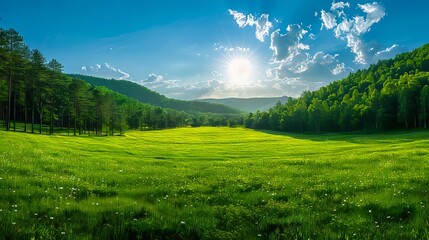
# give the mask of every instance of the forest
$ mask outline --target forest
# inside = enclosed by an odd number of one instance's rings
[[[245,119],[245,126],[249,128],[296,132],[325,132],[366,131],[370,132],[399,129],[424,128],[428,127],[429,105],[429,43],[409,53],[398,54],[394,59],[384,60],[372,65],[367,70],[358,70],[344,79],[332,83],[313,92],[305,91],[298,99],[289,99],[284,105],[279,103],[267,111],[251,113]]]
[[[225,105],[198,101],[186,101],[169,98],[154,91],[149,89],[144,86],[134,82],[124,80],[106,79],[92,76],[75,74],[69,74],[69,76],[81,79],[89,83],[94,86],[103,86],[114,91],[125,95],[129,97],[140,101],[140,102],[171,109],[188,112],[214,113],[221,114],[241,114],[239,110],[229,107]]]
[[[332,83],[315,91],[305,91],[298,99],[289,98],[285,104],[279,103],[267,111],[258,111],[243,118],[240,111],[218,104],[170,99],[135,83],[124,81],[102,79],[88,76],[63,74],[63,65],[55,59],[48,61],[38,49],[32,50],[26,45],[22,36],[14,29],[0,29],[0,125],[7,130],[44,133],[66,132],[74,135],[87,134],[106,135],[121,134],[128,129],[159,129],[189,126],[212,126],[243,125],[248,128],[295,132],[315,132],[380,131],[398,129],[427,128],[429,111],[429,43],[409,53],[400,54],[393,59],[379,61],[364,70],[358,70],[344,79]]]
[[[64,132],[75,135],[85,134],[108,135],[121,134],[128,129],[156,129],[173,128],[187,126],[225,126],[231,124],[241,124],[242,118],[240,111],[218,105],[205,103],[201,105],[206,108],[213,106],[216,111],[210,112],[201,112],[196,110],[182,111],[144,103],[139,99],[134,99],[102,86],[94,86],[76,76],[70,76],[63,73],[63,65],[55,59],[47,61],[41,52],[36,49],[32,50],[26,45],[22,36],[14,29],[0,29],[0,125],[7,130],[53,134],[57,132]],[[183,101],[177,103],[192,105]]]

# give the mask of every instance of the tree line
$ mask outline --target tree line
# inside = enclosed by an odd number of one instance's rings
[[[208,113],[227,114],[227,115],[234,114],[242,114],[239,110],[224,105],[206,102],[196,101],[187,101],[168,98],[137,83],[123,80],[107,79],[91,76],[75,74],[69,74],[70,76],[84,80],[94,86],[104,86],[110,89],[140,101],[140,102],[171,109],[179,111]]]
[[[249,128],[296,132],[318,132],[358,131],[362,130],[371,131],[418,128],[427,128],[429,115],[429,43],[411,52],[397,55],[394,59],[384,60],[372,65],[367,70],[359,70],[342,80],[336,81],[313,92],[306,91],[298,99],[289,99],[284,105],[280,103],[267,111],[252,113],[245,118],[245,126]]]
[[[61,63],[55,59],[47,61],[39,50],[32,50],[26,45],[22,36],[14,29],[0,29],[0,124],[7,130],[53,134],[58,131],[66,132],[75,135],[85,134],[108,135],[121,134],[128,129],[159,129],[189,126],[198,126],[209,125],[216,126],[232,124],[239,124],[242,120],[236,115],[229,115],[202,113],[196,112],[188,113],[146,104],[113,91],[103,86],[93,86],[82,80],[62,73],[63,67]]]

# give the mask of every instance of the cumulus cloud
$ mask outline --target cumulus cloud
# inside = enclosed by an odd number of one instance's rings
[[[267,70],[267,77],[278,81],[277,88],[283,87],[296,88],[296,90],[314,90],[315,88],[332,81],[346,76],[352,69],[347,67],[338,60],[339,55],[332,55],[317,51],[314,55],[310,54],[310,46],[304,43],[303,40],[308,31],[297,24],[287,26],[286,34],[281,34],[279,30],[274,31],[271,35],[271,44],[270,48],[273,52],[272,63],[273,67]]]
[[[152,74],[154,73],[150,74],[149,74],[147,78],[140,81],[138,83],[153,90],[158,91],[164,89],[169,89],[177,87],[180,81],[180,80],[165,79],[162,75]]]
[[[290,96],[294,96],[304,90],[314,90],[332,81],[346,77],[349,73],[354,71],[354,69],[347,67],[345,63],[340,61],[338,54],[333,55],[322,52],[311,53],[310,46],[307,41],[315,39],[315,35],[311,33],[311,26],[303,27],[302,24],[289,24],[284,32],[278,29],[270,33],[270,50],[272,50],[271,67],[266,72],[266,79],[257,84],[267,90],[274,92],[281,92]],[[336,37],[347,41],[352,52],[356,54],[356,61],[363,62],[366,58],[364,45],[360,36],[369,31],[371,26],[380,20],[383,16],[384,9],[379,4],[375,3],[368,5],[358,5],[359,9],[367,15],[361,19],[357,16],[348,20],[345,9],[350,7],[350,3],[340,2],[337,3],[333,2],[329,10],[315,13],[322,21],[322,27],[333,31]],[[239,27],[244,28],[254,21],[254,16],[230,10],[230,14],[233,15]],[[228,91],[226,88],[221,91]],[[270,27],[267,32],[272,28]]]
[[[340,63],[342,64],[337,64],[335,68],[332,70],[332,74],[334,75],[338,75],[342,73],[346,72],[346,70],[345,63]]]
[[[307,63],[307,70],[301,73],[295,73],[288,69],[286,65],[282,65],[275,69],[270,69],[268,73],[273,75],[275,82],[273,85],[273,88],[287,92],[286,96],[298,97],[301,92],[306,90],[311,91],[316,90],[330,82],[334,80],[341,79],[347,76],[349,72],[355,71],[353,69],[346,67],[344,63],[340,63],[325,65],[318,62],[314,62],[310,60]]]
[[[266,37],[268,36],[273,25],[269,20],[269,15],[267,14],[262,14],[259,18],[255,18],[252,14],[246,15],[237,11],[229,9],[229,13],[234,17],[234,19],[240,28],[243,28],[247,26],[254,26],[256,27],[256,31],[255,33],[256,37],[259,41],[264,42]]]
[[[322,30],[324,26],[327,30],[331,29],[338,25],[337,24],[336,16],[332,13],[322,10],[321,12],[322,28]]]
[[[110,79],[125,80],[131,77],[128,73],[127,73],[118,68],[111,66],[107,63],[103,63],[105,64],[95,64],[95,66],[83,66],[81,67],[81,71],[83,74]]]
[[[149,83],[157,82],[161,82],[164,79],[162,75],[150,74],[149,74],[147,78],[147,79],[144,80],[144,82]]]
[[[269,77],[282,81],[287,85],[288,84],[296,86],[319,86],[325,84],[334,80],[346,77],[348,73],[354,71],[353,69],[346,67],[344,63],[341,63],[338,59],[339,55],[332,55],[321,52],[318,52],[312,56],[308,53],[302,53],[295,58],[295,61],[284,61],[279,65],[271,69],[269,69],[267,73]]]
[[[383,6],[376,2],[364,4],[358,4],[358,8],[366,15],[364,16],[357,15],[349,19],[347,15],[344,11],[344,8],[350,7],[350,3],[339,2],[337,3],[333,2],[331,6],[330,12],[321,9],[321,14],[322,28],[324,27],[329,30],[333,29],[335,37],[347,42],[347,46],[355,56],[354,61],[359,64],[367,64],[369,56],[366,55],[369,51],[363,41],[362,36],[366,33],[370,31],[372,26],[380,21],[386,14]]]
[[[347,1],[347,3],[341,2],[336,2],[338,3],[333,2],[331,6],[331,10],[334,11],[340,11],[346,7],[350,7],[350,5]]]
[[[229,10],[230,16],[231,14],[234,18],[234,19],[239,26],[241,28],[245,28],[243,27],[247,26],[247,16],[240,12],[229,9],[228,12]]]
[[[369,3],[361,5],[362,4],[358,4],[358,6],[363,12],[367,14],[366,17],[360,16],[358,16],[354,17],[355,23],[355,29],[358,34],[362,34],[368,32],[373,24],[377,23],[386,15],[384,7],[379,4],[380,3],[375,2],[371,4]]]
[[[271,41],[270,48],[273,52],[273,60],[278,62],[279,61],[289,60],[290,61],[304,50],[308,50],[310,45],[303,44],[301,41],[305,35],[308,31],[302,28],[301,25],[294,24],[288,26],[286,30],[287,30],[287,34],[281,34],[279,29],[275,31],[271,34]]]

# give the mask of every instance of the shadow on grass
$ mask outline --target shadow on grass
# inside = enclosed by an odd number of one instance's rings
[[[320,133],[320,134],[304,132],[306,133],[301,133],[283,132],[270,130],[256,129],[255,131],[267,134],[288,137],[296,139],[314,141],[318,142],[333,141],[346,142],[360,144],[374,144],[397,143],[411,142],[415,141],[424,140],[429,140],[429,130],[425,129],[401,130],[382,131],[376,132],[359,131],[353,132]]]

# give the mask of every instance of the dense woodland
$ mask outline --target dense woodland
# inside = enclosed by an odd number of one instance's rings
[[[342,80],[333,82],[327,86],[313,92],[304,92],[299,99],[289,99],[285,105],[279,103],[268,111],[252,113],[245,119],[245,126],[251,128],[298,132],[319,132],[356,131],[364,130],[369,131],[418,128],[427,128],[429,115],[429,43],[411,52],[398,55],[393,59],[380,61],[365,70],[359,70]]]
[[[25,44],[22,36],[14,29],[5,30],[0,28],[0,125],[7,130],[43,133],[66,132],[73,135],[82,134],[112,135],[116,133],[122,133],[128,129],[158,129],[188,126],[197,126],[208,125],[215,126],[233,124],[239,124],[241,117],[236,111],[229,109],[228,114],[216,113],[187,112],[164,108],[143,103],[137,100],[113,91],[103,86],[94,86],[76,77],[69,76],[62,73],[63,66],[57,60],[53,59],[47,62],[45,58],[39,50],[32,50]]]
[[[84,80],[94,86],[103,86],[117,92],[145,103],[166,108],[168,108],[180,111],[223,114],[240,114],[241,112],[236,109],[229,107],[225,105],[198,101],[186,101],[168,98],[139,84],[130,81],[118,80],[113,79],[109,80],[102,78],[91,76],[74,74],[70,74],[70,76]]]

